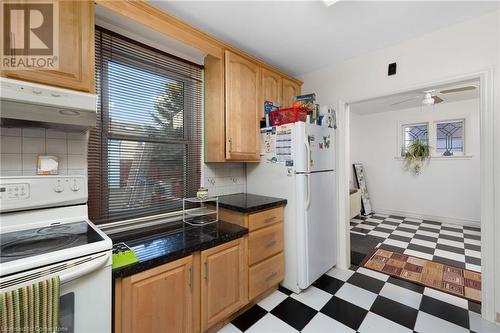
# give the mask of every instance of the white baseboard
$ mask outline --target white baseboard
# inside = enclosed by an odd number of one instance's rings
[[[388,215],[392,215],[401,216],[419,219],[434,221],[444,223],[457,224],[455,225],[480,227],[480,221],[476,220],[462,219],[450,217],[437,216],[427,215],[409,212],[400,211],[378,208],[372,210],[377,213]]]

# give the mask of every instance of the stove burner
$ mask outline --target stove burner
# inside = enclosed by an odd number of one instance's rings
[[[21,257],[34,255],[56,250],[70,246],[72,244],[78,240],[77,235],[65,233],[53,233],[51,234],[41,234],[24,236],[6,243],[3,243],[0,248],[0,257]]]
[[[42,234],[62,233],[65,233],[73,228],[74,227],[70,224],[62,224],[58,225],[53,225],[41,228],[38,231],[37,229],[37,233]]]

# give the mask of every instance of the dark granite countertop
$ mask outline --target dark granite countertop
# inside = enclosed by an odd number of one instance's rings
[[[271,208],[286,205],[287,201],[286,199],[243,193],[226,195],[219,197],[219,207],[228,209],[233,210],[244,213],[248,213]]]
[[[133,249],[139,260],[139,262],[113,270],[113,278],[124,277],[143,271],[168,262],[187,256],[194,252],[207,249],[241,237],[248,233],[247,229],[238,225],[222,221],[204,226],[190,226],[180,221],[165,225],[160,225],[128,231],[109,235],[114,244],[123,242]]]

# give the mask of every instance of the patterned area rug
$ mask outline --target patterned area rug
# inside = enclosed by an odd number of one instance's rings
[[[374,251],[366,256],[361,265],[361,266],[393,276],[445,292],[465,298],[475,302],[481,302],[481,273],[459,268],[403,254],[382,249],[374,249]]]

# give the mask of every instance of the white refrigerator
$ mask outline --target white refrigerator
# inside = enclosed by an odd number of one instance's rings
[[[325,125],[321,126],[302,122],[262,130],[268,133],[261,136],[261,160],[259,164],[247,164],[247,193],[286,198],[288,202],[285,208],[285,278],[281,285],[297,293],[306,288],[336,264],[337,252],[337,240],[335,166],[335,130]]]

